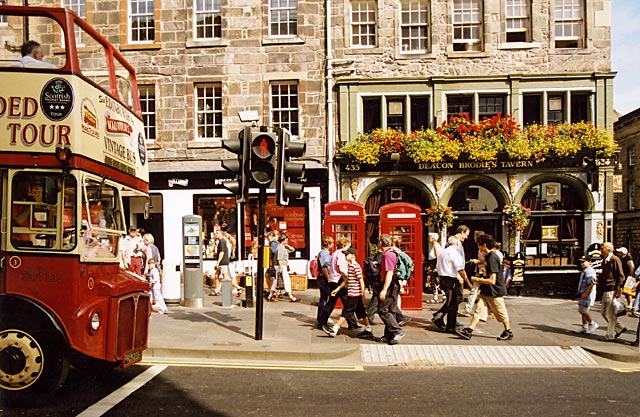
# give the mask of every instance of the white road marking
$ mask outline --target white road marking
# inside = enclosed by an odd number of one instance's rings
[[[126,384],[91,406],[76,416],[79,417],[99,417],[103,415],[133,393],[155,377],[168,367],[166,366],[153,366],[142,373]]]
[[[317,371],[363,371],[364,367],[357,365],[325,365],[291,364],[263,363],[226,362],[198,361],[170,359],[171,360],[158,360],[142,361],[137,365],[161,365],[181,367],[203,367],[222,368],[245,369],[299,370],[304,371],[312,370]]]

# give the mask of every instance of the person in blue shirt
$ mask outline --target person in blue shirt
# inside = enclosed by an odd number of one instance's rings
[[[578,312],[581,314],[582,324],[581,328],[576,331],[576,333],[583,333],[590,334],[594,332],[599,326],[593,319],[589,311],[591,306],[595,303],[596,295],[596,274],[591,265],[591,258],[584,256],[579,259],[581,268],[583,269],[580,275],[578,289]]]

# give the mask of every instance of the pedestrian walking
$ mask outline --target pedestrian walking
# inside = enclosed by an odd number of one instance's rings
[[[332,292],[339,286],[341,281],[347,279],[348,269],[348,264],[343,250],[347,249],[351,244],[351,240],[347,237],[341,236],[334,242],[336,248],[331,255],[329,273],[329,287]],[[334,296],[332,295],[326,303],[317,323],[322,326],[322,330],[331,336],[333,329],[330,320],[330,316],[339,298],[347,294],[344,288]]]
[[[320,293],[318,304],[316,319],[316,326],[320,329],[322,329],[322,325],[320,322],[320,318],[325,306],[329,301],[331,294],[331,290],[329,286],[331,254],[330,252],[335,242],[331,236],[325,236],[322,240],[322,247],[318,255],[318,261],[319,273],[316,280]]]
[[[276,250],[276,275],[282,277],[285,293],[288,297],[290,302],[297,302],[301,300],[292,294],[291,281],[289,274],[289,253],[295,249],[288,245],[288,236],[284,233],[279,236],[278,240],[279,244]],[[277,280],[275,280],[271,288],[271,293],[269,297],[269,301],[277,301],[276,294]]]
[[[457,236],[449,236],[447,241],[448,245],[441,253],[438,258],[438,270],[441,288],[445,291],[445,302],[439,311],[434,314],[433,321],[436,326],[442,330],[449,333],[454,333],[456,329],[456,324],[460,289],[464,282],[468,281],[465,270],[465,264],[464,259],[458,250],[461,243]],[[444,319],[446,316],[446,323]]]
[[[473,283],[463,310],[458,314],[469,318],[473,314],[477,297],[479,292],[480,285],[476,282]],[[469,262],[475,265],[473,276],[481,277],[485,277],[485,264],[484,255],[478,250],[477,258],[468,260]],[[478,238],[484,234],[484,231],[476,230],[474,233],[474,244],[478,244]]]
[[[580,275],[577,294],[578,296],[578,311],[581,315],[582,325],[576,332],[590,334],[594,332],[599,326],[593,319],[590,313],[590,307],[594,305],[596,297],[596,274],[591,265],[591,258],[583,255],[579,260],[582,270]]]
[[[461,337],[468,340],[472,337],[473,331],[482,318],[487,316],[487,309],[490,308],[499,323],[503,324],[504,330],[497,339],[503,341],[514,339],[510,324],[509,317],[504,298],[507,294],[503,273],[503,269],[499,257],[495,252],[495,241],[491,235],[485,233],[477,239],[479,253],[484,254],[485,264],[487,277],[472,277],[471,280],[480,284],[477,306],[471,321],[467,327],[455,332]]]
[[[614,340],[627,330],[622,324],[618,322],[614,304],[614,299],[620,297],[622,288],[625,279],[621,262],[619,258],[613,254],[614,248],[612,242],[606,242],[601,245],[600,249],[602,260],[602,271],[600,276],[597,281],[597,290],[602,293],[601,306],[601,314],[608,324],[606,335],[601,338],[602,341],[609,342]]]
[[[347,296],[342,298],[343,302],[343,307],[341,316],[336,325],[334,325],[330,334],[333,338],[337,335],[342,325],[347,322],[350,329],[354,329],[359,328],[358,320],[363,320],[365,327],[364,331],[357,334],[357,338],[372,338],[373,334],[364,305],[365,295],[364,291],[365,287],[363,278],[362,269],[356,259],[357,252],[353,247],[349,247],[344,251],[348,266],[347,279],[342,281],[339,286],[331,292],[331,296],[336,296],[345,287],[347,291]]]
[[[147,262],[148,266],[148,278],[151,286],[150,295],[150,300],[152,305],[152,309],[157,309],[159,313],[163,314],[167,314],[169,311],[165,303],[161,290],[161,284],[159,271],[157,268],[156,262],[153,258],[149,258]]]
[[[429,250],[427,260],[427,266],[429,286],[433,294],[433,298],[427,302],[432,303],[438,303],[443,297],[440,296],[440,289],[437,270],[437,257],[443,249],[438,241],[439,237],[438,233],[432,232],[428,234]]]
[[[383,252],[380,268],[380,279],[379,286],[381,287],[378,296],[379,301],[378,308],[378,313],[385,326],[383,341],[391,345],[398,344],[401,339],[407,334],[402,331],[396,319],[398,312],[398,297],[400,286],[398,282],[394,278],[394,271],[397,260],[397,255],[393,247],[392,237],[386,234],[381,234],[379,240],[379,249]]]

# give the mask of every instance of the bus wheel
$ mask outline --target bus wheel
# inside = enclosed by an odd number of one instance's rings
[[[55,341],[59,339],[55,334],[37,329],[29,329],[29,325],[22,329],[12,328],[0,329],[0,387],[3,391],[2,395],[7,402],[19,401],[34,399],[33,394],[45,394],[54,392],[65,382],[69,369],[69,361],[63,344]],[[14,325],[19,324],[13,321]]]

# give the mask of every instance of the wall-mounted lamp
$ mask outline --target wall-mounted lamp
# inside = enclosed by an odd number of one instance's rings
[[[400,153],[396,152],[392,152],[390,156],[390,160],[394,162],[398,162],[400,159]]]

